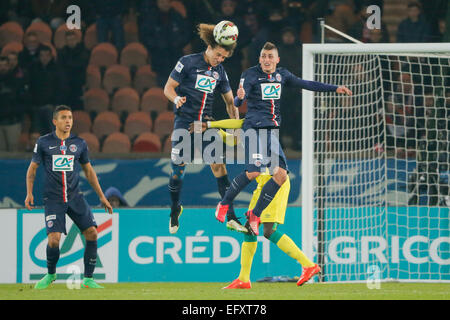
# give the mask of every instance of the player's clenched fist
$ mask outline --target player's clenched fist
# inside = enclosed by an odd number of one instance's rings
[[[336,89],[336,93],[341,94],[345,94],[349,96],[353,95],[352,94],[352,91],[345,86],[340,86]]]
[[[186,101],[186,97],[182,97],[178,96],[174,99],[174,102],[176,106],[177,109],[181,107]]]

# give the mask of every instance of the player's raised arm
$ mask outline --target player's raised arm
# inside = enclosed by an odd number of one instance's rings
[[[34,200],[33,191],[34,181],[36,176],[36,172],[39,165],[38,163],[31,161],[27,171],[26,178],[26,183],[27,193],[25,201],[25,205],[28,210],[30,210],[34,208]]]
[[[108,211],[110,215],[111,213],[112,215],[113,210],[111,205],[107,199],[106,198],[101,188],[96,174],[91,164],[88,162],[89,163],[81,164],[81,165],[87,179],[89,183],[97,194],[101,202],[105,208],[105,212]]]
[[[353,92],[345,86],[342,85],[340,86],[314,81],[304,80],[300,78],[289,72],[288,73],[288,78],[287,83],[288,85],[312,91],[321,92],[335,92],[339,94],[345,94],[351,96]]]

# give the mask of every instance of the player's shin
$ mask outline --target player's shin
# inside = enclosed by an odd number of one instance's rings
[[[172,163],[172,171],[171,176],[169,180],[169,186],[168,186],[172,203],[172,211],[177,211],[180,204],[180,195],[183,182],[185,166],[183,165],[176,165]]]
[[[55,274],[56,272],[56,266],[60,256],[60,251],[59,246],[54,247],[50,247],[48,244],[46,250],[47,259],[47,263],[48,273],[51,274]]]
[[[85,266],[84,277],[87,278],[92,278],[95,268],[97,260],[97,240],[92,241],[86,240],[86,243],[84,255],[84,268]]]
[[[242,172],[242,173],[235,177],[232,182],[230,186],[226,192],[222,200],[222,204],[226,205],[230,205],[238,194],[252,181],[248,179],[246,172]]]
[[[276,244],[280,249],[292,258],[296,260],[305,268],[311,267],[315,265],[300,249],[289,236],[278,231],[274,231],[268,239],[272,242]]]
[[[253,213],[257,216],[259,217],[264,210],[270,203],[273,199],[280,188],[280,184],[279,186],[272,177],[264,186],[261,191],[260,197],[259,198],[254,208],[253,209]]]
[[[241,248],[241,268],[240,273],[238,279],[243,282],[247,282],[250,281],[250,277],[251,269],[253,258],[257,248],[257,237],[250,235],[244,235],[244,241]]]

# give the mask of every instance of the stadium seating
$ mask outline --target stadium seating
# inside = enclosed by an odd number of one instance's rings
[[[79,133],[79,137],[85,140],[88,146],[90,154],[91,153],[96,153],[100,152],[100,143],[98,139],[93,133],[89,132],[84,132],[80,134]]]
[[[0,47],[3,47],[8,44],[12,42],[17,42],[22,43],[23,39],[24,32],[21,26],[21,25],[16,22],[7,22],[3,24],[2,24],[0,28]]]
[[[78,134],[86,132],[90,132],[92,124],[92,122],[88,112],[81,110],[77,110],[73,111],[73,124],[72,131],[76,134]]]
[[[28,132],[22,132],[19,137],[18,145],[18,149],[17,151],[21,152],[25,152],[27,148],[28,144],[29,146],[29,141],[30,137]]]
[[[116,48],[110,43],[100,43],[95,46],[92,50],[89,64],[96,65],[100,67],[105,67],[107,68],[118,63],[118,53]]]
[[[105,111],[98,114],[94,120],[92,128],[92,132],[96,135],[99,140],[102,140],[106,136],[110,135],[112,133],[120,131],[121,123],[119,117],[116,113],[109,111]]]
[[[124,129],[124,133],[132,140],[136,138],[139,135],[144,132],[151,132],[152,128],[152,121],[149,113],[143,112],[135,112],[129,114],[125,122]]]
[[[125,43],[127,44],[135,42],[139,42],[139,38],[138,27],[137,23],[134,21],[128,21],[124,23]]]
[[[23,44],[19,42],[10,42],[4,46],[1,52],[1,56],[7,56],[9,53],[14,52],[18,53],[22,51],[23,49]]]
[[[102,84],[102,78],[100,70],[98,66],[94,65],[88,65],[86,72],[86,86],[88,89],[95,88],[101,88]]]
[[[135,152],[161,152],[161,142],[159,138],[156,134],[149,132],[144,132],[139,135],[136,139],[133,145],[132,151]]]
[[[92,88],[85,92],[83,97],[84,103],[84,109],[89,112],[93,112],[98,113],[102,112],[107,111],[109,106],[110,100],[108,95],[106,91],[100,88]]]
[[[84,36],[84,43],[85,47],[89,50],[92,50],[98,43],[97,36],[97,32],[96,25],[97,24],[93,23],[87,29]]]
[[[137,91],[137,92],[141,95],[149,89],[157,86],[157,77],[156,73],[152,71],[150,65],[146,65],[139,67],[134,77],[133,82],[133,86]]]
[[[134,88],[124,87],[126,88],[121,88],[116,91],[113,97],[111,107],[112,111],[119,113],[126,111],[127,113],[138,112],[140,103],[140,98],[138,93]]]
[[[168,100],[164,93],[163,89],[157,87],[153,87],[146,91],[143,95],[141,101],[141,110],[147,112],[155,111],[158,114],[163,112],[168,111]]]
[[[130,140],[126,134],[119,132],[115,132],[108,135],[103,144],[102,151],[104,153],[129,153],[131,149],[131,144]]]
[[[132,67],[138,68],[147,64],[148,64],[148,59],[149,55],[146,48],[140,43],[136,42],[127,45],[121,50],[120,64],[128,67]]]
[[[165,138],[168,135],[173,131],[174,113],[170,111],[166,111],[158,115],[154,123],[154,133],[158,135],[161,139]]]
[[[59,26],[55,32],[53,42],[56,48],[56,49],[60,49],[64,47],[66,43],[66,37],[65,33],[68,31],[73,31],[81,42],[82,38],[82,34],[80,30],[76,29],[69,29],[65,23]]]
[[[51,43],[53,37],[53,33],[52,30],[48,24],[44,22],[33,22],[26,30],[26,34],[32,31],[36,33],[38,38],[41,43]]]
[[[108,94],[113,94],[115,90],[125,87],[131,87],[131,77],[129,69],[127,67],[120,65],[112,65],[107,69],[103,78],[103,86],[105,90],[106,90]]]

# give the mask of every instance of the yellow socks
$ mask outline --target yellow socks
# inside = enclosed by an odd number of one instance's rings
[[[242,243],[241,252],[241,268],[240,273],[238,279],[241,281],[246,282],[250,281],[250,275],[253,258],[257,248],[257,243],[256,238],[255,236],[255,241],[249,242],[245,241]]]
[[[292,258],[296,260],[304,267],[311,267],[315,264],[310,260],[308,258],[298,247],[293,241],[290,237],[277,231],[276,231],[270,236],[269,240],[273,242],[284,252]]]
[[[298,247],[293,241],[290,237],[275,230],[270,237],[269,240],[276,244],[280,249],[292,258],[299,262],[303,267],[311,267],[315,265]],[[241,247],[241,268],[240,273],[238,279],[243,282],[247,282],[250,281],[250,276],[253,259],[257,248],[257,237],[245,235],[244,238],[245,239]]]

